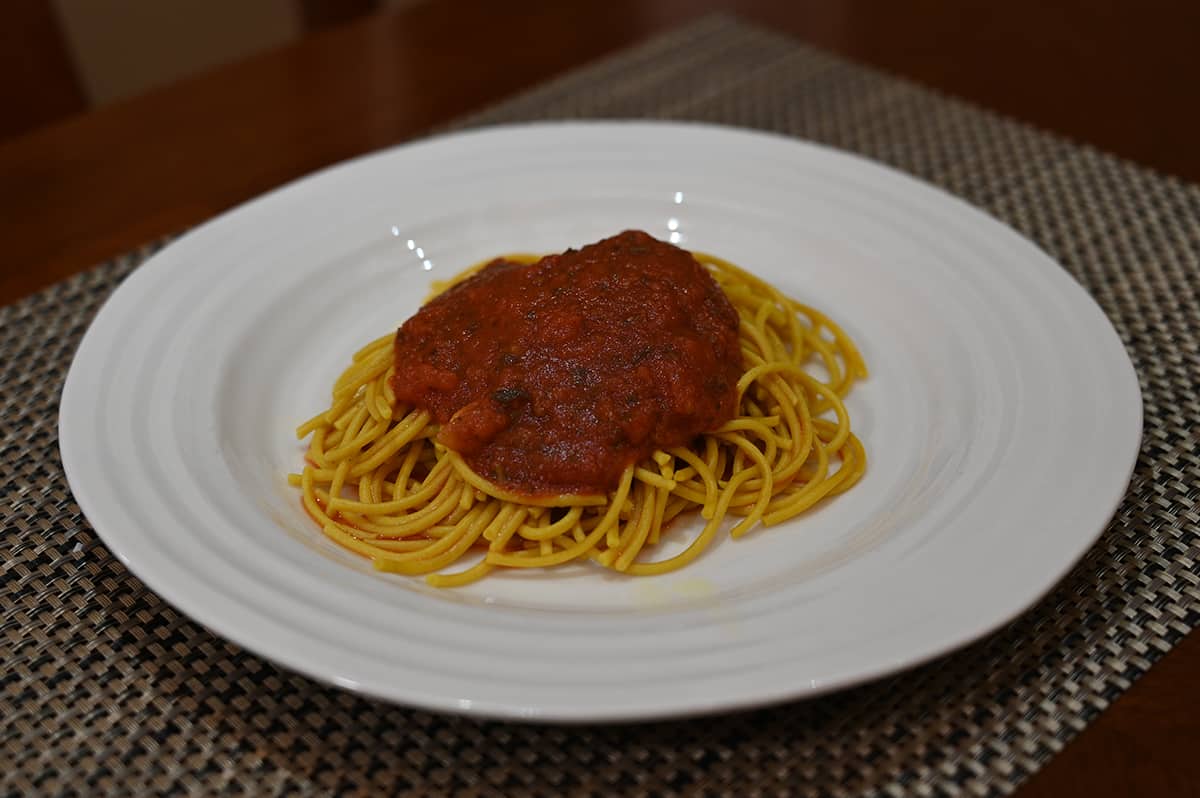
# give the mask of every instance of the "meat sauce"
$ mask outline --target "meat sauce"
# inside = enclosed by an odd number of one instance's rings
[[[615,488],[624,469],[659,449],[683,444],[731,419],[737,406],[736,384],[743,371],[736,312],[713,278],[688,252],[637,231],[630,231],[526,265],[497,259],[475,275],[434,298],[400,327],[396,336],[394,389],[398,400],[428,410],[441,427],[437,440],[461,454],[476,473],[521,495],[594,494]]]

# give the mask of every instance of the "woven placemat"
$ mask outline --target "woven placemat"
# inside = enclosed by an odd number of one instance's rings
[[[720,17],[700,22],[474,116],[461,125],[563,117],[643,117],[704,120],[781,131],[865,154],[933,182],[1000,217],[1045,248],[1085,285],[1115,324],[1137,368],[1145,399],[1145,438],[1129,494],[1100,542],[1049,598],[989,639],[916,670],[825,698],[711,719],[621,727],[540,727],[476,721],[397,708],[322,687],[241,651],[175,612],[127,572],[96,538],[71,497],[58,460],[55,411],[71,352],[104,298],[149,252],[119,258],[0,311],[0,439],[3,689],[0,699],[0,783],[9,794],[332,794],[367,793],[495,795],[628,794],[942,795],[1007,793],[1048,759],[1200,621],[1200,449],[1195,428],[1200,417],[1200,190],[826,55],[736,20]]]

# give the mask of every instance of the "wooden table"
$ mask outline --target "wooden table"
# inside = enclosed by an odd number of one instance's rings
[[[128,102],[71,119],[0,144],[0,236],[6,251],[0,270],[0,302],[6,303],[123,251],[202,220],[281,183],[336,161],[410,138],[438,123],[715,9],[735,12],[860,60],[889,69],[1186,179],[1200,180],[1200,65],[1191,42],[1200,25],[1200,4],[1085,2],[1017,2],[789,3],[662,0],[565,3],[529,0],[516,6],[479,0],[441,0],[392,15],[375,15]],[[1017,793],[1024,797],[1069,795],[1200,795],[1200,635],[1194,632]]]

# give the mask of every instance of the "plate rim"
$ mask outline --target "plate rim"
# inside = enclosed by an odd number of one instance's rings
[[[812,697],[921,665],[987,636],[1027,610],[1053,590],[1095,544],[1124,499],[1137,461],[1144,421],[1144,406],[1136,371],[1110,320],[1090,293],[1060,264],[1005,222],[941,188],[876,160],[815,142],[759,130],[696,122],[649,122],[641,120],[591,121],[568,120],[491,126],[441,134],[354,157],[293,180],[226,211],[194,228],[135,268],[106,299],[85,333],[68,369],[61,396],[58,432],[63,468],[76,501],[104,544],[139,580],[183,614],[250,652],[320,682],[388,701],[439,711],[481,717],[569,723],[639,721],[707,714],[719,711],[747,709],[793,699]],[[972,635],[948,634],[949,639],[899,663],[880,663],[877,667],[861,669],[850,678],[821,685],[799,685],[755,690],[757,698],[737,698],[638,711],[597,706],[549,710],[474,701],[468,707],[451,698],[433,699],[426,693],[399,696],[395,691],[373,689],[372,685],[352,684],[297,657],[264,650],[261,642],[222,625],[222,614],[179,595],[167,575],[145,571],[110,531],[106,535],[100,500],[90,494],[74,446],[82,445],[72,411],[86,387],[81,382],[81,359],[94,345],[103,328],[99,323],[119,295],[132,292],[154,270],[171,266],[162,253],[182,242],[205,235],[228,219],[252,207],[375,158],[384,158],[419,146],[435,146],[447,140],[499,134],[521,134],[528,130],[585,128],[595,130],[606,127],[641,128],[669,133],[681,128],[741,136],[762,137],[818,150],[825,156],[852,159],[937,193],[990,225],[998,225],[1041,257],[1069,282],[1068,293],[1091,304],[1106,324],[1123,358],[1124,378],[1136,406],[1136,429],[1125,466],[1122,490],[1103,505],[1105,521],[1039,592],[1016,602],[1020,607],[978,627]]]

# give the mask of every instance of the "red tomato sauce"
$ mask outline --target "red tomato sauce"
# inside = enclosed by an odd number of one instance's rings
[[[736,411],[736,384],[744,370],[738,337],[738,315],[717,283],[690,253],[640,232],[628,231],[582,248],[548,256],[530,266],[499,260],[433,299],[401,326],[396,335],[393,386],[398,400],[430,411],[441,427],[437,440],[461,454],[476,473],[522,495],[592,494],[615,488],[624,469],[659,449],[684,444],[730,419]]]

